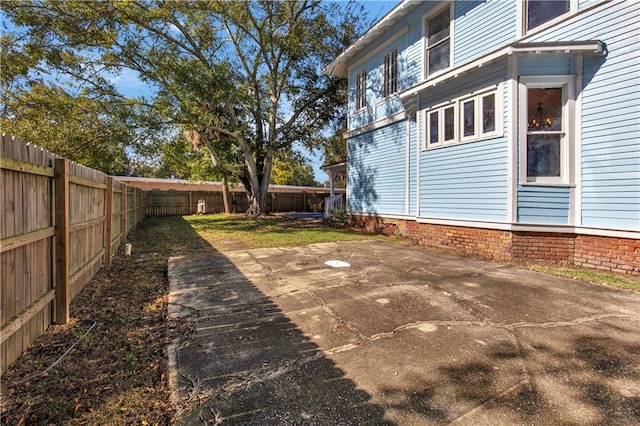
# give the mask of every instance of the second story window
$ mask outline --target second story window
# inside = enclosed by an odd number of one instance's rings
[[[363,70],[356,74],[355,83],[355,109],[358,110],[364,109],[366,106],[366,70]]]
[[[525,4],[526,22],[526,31],[530,30],[552,20],[557,17],[570,11],[570,0],[526,0]]]
[[[398,74],[397,60],[398,54],[397,49],[394,49],[388,53],[384,57],[384,72],[383,91],[383,95],[385,98],[397,93],[397,86]]]
[[[450,67],[451,42],[450,25],[450,8],[448,7],[433,17],[427,19],[426,24],[426,75],[429,76],[439,71],[446,69]]]

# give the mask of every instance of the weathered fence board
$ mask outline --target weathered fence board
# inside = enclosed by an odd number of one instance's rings
[[[3,134],[0,143],[0,206],[2,214],[0,221],[0,323],[0,371],[4,371],[39,336],[55,321],[64,322],[68,320],[68,305],[104,264],[109,264],[110,257],[126,238],[127,230],[132,231],[145,215],[143,190],[114,181],[110,189],[107,176],[100,172],[69,161],[37,146],[27,144]],[[130,197],[123,197],[129,191]],[[127,200],[135,204],[127,205]]]

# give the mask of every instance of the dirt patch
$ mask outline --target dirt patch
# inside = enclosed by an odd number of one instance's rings
[[[171,424],[176,410],[170,403],[167,375],[167,348],[170,342],[178,336],[190,332],[181,321],[167,319],[168,284],[166,274],[167,257],[171,254],[195,254],[212,249],[180,218],[165,218],[162,223],[153,219],[148,219],[130,240],[134,245],[134,256],[124,257],[122,250],[115,256],[111,267],[100,271],[71,304],[71,320],[67,325],[54,325],[30,347],[27,351],[2,377],[1,423],[9,425],[34,424],[83,424],[93,425],[116,424]],[[51,366],[86,333],[86,335],[58,364],[42,377],[16,385],[26,378]]]

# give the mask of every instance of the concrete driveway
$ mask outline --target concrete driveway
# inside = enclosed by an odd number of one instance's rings
[[[376,241],[319,244],[301,247],[248,250],[210,256],[170,258],[170,316],[191,320],[195,332],[173,345],[170,356],[172,386],[181,399],[182,424],[329,425],[397,424],[402,425],[453,424],[470,425],[567,424],[640,424],[640,294],[555,277],[494,263],[452,256]],[[349,267],[334,267],[324,264],[332,259],[348,263]]]

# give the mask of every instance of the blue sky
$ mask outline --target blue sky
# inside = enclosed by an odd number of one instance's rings
[[[144,94],[148,89],[145,83],[138,80],[138,76],[136,72],[129,70],[124,70],[122,73],[112,76],[111,80],[125,96],[139,96]],[[381,18],[400,2],[399,1],[377,0],[357,0],[364,4],[370,18],[377,20]],[[318,182],[323,183],[329,178],[324,171],[320,170],[320,166],[324,160],[321,153],[309,153],[307,157],[310,161],[314,169],[315,178]]]

